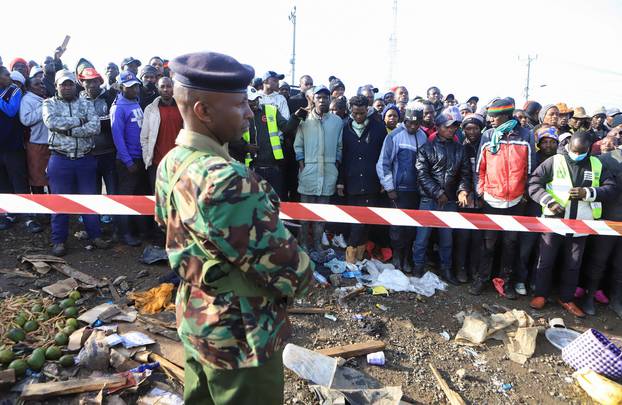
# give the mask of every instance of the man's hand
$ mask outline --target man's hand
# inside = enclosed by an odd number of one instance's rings
[[[581,187],[574,187],[569,190],[569,195],[571,199],[578,200],[583,200],[586,198],[587,194],[585,188]]]
[[[448,202],[448,198],[444,193],[439,197],[437,199],[437,203],[439,207],[440,208],[444,207],[444,205]]]
[[[65,51],[61,46],[57,47],[54,53],[54,58],[55,60],[59,60],[61,58]]]
[[[134,174],[138,172],[139,170],[139,166],[137,164],[133,163],[132,165],[128,166],[128,171],[132,174]]]
[[[549,210],[556,214],[560,215],[563,214],[565,210],[559,203],[555,202],[548,206]]]
[[[391,191],[387,191],[387,196],[392,200],[397,200],[398,196],[397,192],[394,190],[389,190]]]
[[[299,169],[300,171],[304,170],[305,165],[303,160],[302,160],[300,161],[299,162]]]
[[[337,191],[338,196],[343,197],[345,196],[344,187],[344,185],[340,184],[336,185]]]
[[[310,110],[300,107],[294,114],[295,116],[301,120],[305,120],[307,117]]]
[[[467,207],[469,204],[468,194],[467,192],[463,190],[458,195],[458,202],[460,207]]]

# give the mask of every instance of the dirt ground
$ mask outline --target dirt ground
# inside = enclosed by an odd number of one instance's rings
[[[470,404],[569,404],[592,403],[571,378],[572,369],[565,365],[558,350],[553,347],[542,334],[538,336],[535,355],[522,366],[509,360],[504,345],[499,342],[488,342],[470,351],[452,341],[461,324],[453,317],[457,312],[475,309],[486,314],[481,304],[496,305],[525,310],[535,319],[562,317],[568,326],[583,330],[590,327],[597,328],[611,337],[622,335],[622,321],[605,307],[599,307],[597,316],[580,320],[568,315],[555,304],[551,304],[541,311],[531,310],[526,297],[511,301],[499,298],[492,288],[479,297],[469,296],[466,286],[449,288],[427,299],[408,293],[392,294],[388,297],[363,295],[350,299],[345,306],[339,304],[332,288],[314,287],[307,297],[297,300],[296,306],[324,307],[336,316],[336,322],[319,315],[292,315],[294,332],[291,342],[310,349],[317,349],[375,339],[386,342],[386,365],[381,367],[367,365],[364,357],[350,359],[346,364],[366,373],[388,386],[401,386],[407,403],[428,404],[447,403],[431,374],[428,363],[434,364],[452,388]],[[124,274],[131,289],[142,290],[158,285],[158,277],[169,273],[165,264],[147,266],[138,261],[143,249],[117,245],[108,250],[85,250],[86,243],[71,236],[68,244],[69,252],[65,259],[73,267],[86,273],[112,280]],[[0,233],[0,269],[29,268],[16,259],[22,254],[49,254],[49,229],[38,235],[27,234],[19,223],[13,229]],[[19,294],[40,288],[65,277],[54,271],[35,280],[0,274],[0,294]],[[285,399],[287,404],[318,404],[305,381],[286,369]],[[366,321],[355,320],[353,315],[364,314]],[[83,228],[74,222],[71,233]],[[446,341],[441,332],[447,332],[452,340]],[[104,295],[93,298],[99,301],[110,297]],[[386,306],[385,312],[375,304]]]

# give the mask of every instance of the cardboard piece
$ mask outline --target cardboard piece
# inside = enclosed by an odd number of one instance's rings
[[[78,288],[78,284],[76,280],[72,278],[67,278],[67,279],[59,281],[55,283],[42,288],[43,291],[57,298],[66,298],[70,292]]]
[[[21,396],[22,400],[35,400],[48,398],[56,396],[73,394],[101,390],[105,388],[112,388],[120,386],[126,383],[126,378],[121,375],[113,375],[111,376],[99,377],[83,379],[77,379],[58,382],[38,383],[26,385],[23,390]]]
[[[138,314],[136,310],[132,309],[122,309],[115,304],[105,303],[92,308],[83,314],[77,319],[90,325],[100,318],[103,314],[104,319],[101,321],[115,321],[134,322],[136,319]]]
[[[537,335],[539,330],[535,327],[527,327],[525,328],[519,328],[514,337],[510,337],[507,347],[510,360],[514,361],[520,364],[524,364],[535,352]]]
[[[384,350],[386,346],[384,342],[380,341],[367,341],[369,342],[358,343],[319,350],[317,352],[324,355],[332,357],[339,357],[346,358],[359,356],[367,354]]]
[[[103,287],[108,285],[104,280],[94,278],[94,277],[84,273],[65,264],[54,263],[53,268],[69,277],[73,278],[85,284],[92,286],[99,287]]]

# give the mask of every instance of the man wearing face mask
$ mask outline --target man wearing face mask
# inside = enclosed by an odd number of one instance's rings
[[[339,196],[347,196],[347,205],[374,207],[378,205],[378,200],[380,189],[380,185],[375,167],[379,157],[386,134],[386,130],[383,124],[368,117],[368,98],[362,95],[350,98],[351,116],[344,122],[343,135],[343,157],[338,176],[337,189]],[[369,226],[359,224],[353,224],[350,229],[350,233],[346,255],[346,261],[353,263],[362,260],[368,239]]]
[[[141,88],[140,95],[140,100],[139,104],[144,111],[148,105],[152,103],[159,95],[157,86],[158,76],[158,70],[154,66],[150,65],[145,65],[141,70],[139,77],[143,84]]]
[[[591,141],[590,134],[583,132],[574,133],[564,151],[545,161],[537,168],[529,180],[529,193],[532,199],[541,205],[543,217],[587,220],[600,219],[602,215],[601,202],[616,197],[616,184],[608,169],[597,158],[589,156]],[[561,232],[541,234],[540,251],[537,267],[535,296],[529,305],[533,308],[539,310],[545,306],[551,287],[555,262],[559,251],[563,252],[564,264],[561,268],[558,302],[563,308],[576,317],[584,317],[585,313],[573,301],[575,291],[577,284],[587,235]]]

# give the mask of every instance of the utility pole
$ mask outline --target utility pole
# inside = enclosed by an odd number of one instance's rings
[[[295,77],[296,52],[296,6],[294,6],[289,16],[289,20],[293,23],[293,37],[292,52],[292,56],[290,62],[291,66],[291,83],[293,86],[295,82],[296,84]]]
[[[387,82],[386,84],[388,88],[393,84],[394,76],[394,71],[396,63],[397,55],[397,34],[398,12],[398,0],[393,0],[393,25],[392,32],[389,39],[389,65],[388,69]]]
[[[525,89],[524,88],[525,100],[528,101],[529,99],[530,77],[531,63],[536,60],[538,56],[537,57],[537,53],[535,56],[527,55],[527,73]],[[519,62],[521,60],[520,56],[519,58]]]

